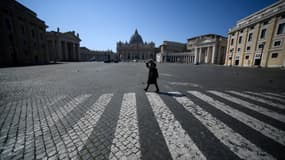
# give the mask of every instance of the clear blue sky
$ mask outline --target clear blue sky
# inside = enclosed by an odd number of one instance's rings
[[[16,0],[27,7],[37,13],[38,17],[43,20],[49,26],[48,31],[55,30],[58,26],[62,32],[74,30],[80,34],[81,42],[81,46],[85,46],[91,49],[100,50],[104,50],[111,49],[116,52],[116,42],[120,40],[123,41],[129,41],[130,37],[137,28],[144,41],[152,41],[158,46],[165,40],[176,41],[186,43],[187,39],[198,35],[212,33],[218,34],[226,36],[229,28],[234,26],[236,21],[277,1],[278,0],[45,0]]]

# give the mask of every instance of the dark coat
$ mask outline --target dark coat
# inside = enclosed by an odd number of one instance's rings
[[[154,67],[148,67],[149,69],[148,79],[147,83],[149,84],[153,84],[157,83],[158,73],[157,69]]]

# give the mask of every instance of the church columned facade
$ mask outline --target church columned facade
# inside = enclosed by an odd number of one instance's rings
[[[118,54],[121,61],[127,61],[134,60],[141,61],[151,59],[155,60],[155,44],[152,42],[148,43],[143,41],[142,37],[139,34],[137,30],[135,30],[135,32],[131,37],[129,42],[130,43],[126,42],[125,43],[120,41],[117,43],[117,54]]]

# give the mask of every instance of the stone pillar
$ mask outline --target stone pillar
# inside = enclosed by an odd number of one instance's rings
[[[68,47],[68,43],[65,41],[64,45],[66,57],[67,61],[69,58],[69,52]]]
[[[205,59],[205,63],[207,63],[207,65],[210,61],[210,58],[209,47],[207,47],[206,54],[207,55]]]
[[[64,42],[64,47],[66,60],[70,59],[69,58],[69,56],[67,46],[67,42]]]
[[[79,61],[80,60],[79,49],[79,44],[75,44],[75,51],[76,57],[76,61]]]
[[[201,60],[202,56],[201,58],[202,54],[202,49],[204,48],[200,48],[199,51],[198,56],[199,54],[199,61],[197,62],[201,63],[201,62],[202,58]]]
[[[195,53],[194,62],[195,64],[198,63],[198,48],[195,48]]]
[[[72,45],[73,49],[72,47],[73,57],[73,61],[77,60],[76,59],[76,49],[75,48],[76,44],[74,42]]]
[[[210,63],[215,64],[215,60],[216,52],[216,46],[214,45],[212,49],[212,60],[211,58],[212,62]]]

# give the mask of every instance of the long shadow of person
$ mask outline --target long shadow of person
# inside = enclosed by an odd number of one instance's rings
[[[158,92],[158,94],[169,96],[174,97],[181,97],[186,96],[184,94],[177,92]]]

